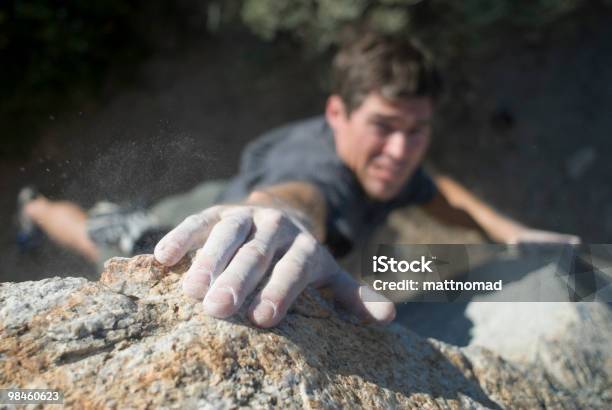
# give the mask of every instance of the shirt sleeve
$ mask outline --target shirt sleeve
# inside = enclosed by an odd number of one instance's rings
[[[433,180],[422,167],[418,168],[396,199],[385,203],[378,203],[373,207],[372,201],[368,199],[352,173],[340,164],[328,163],[321,163],[316,166],[305,167],[301,166],[289,167],[278,167],[254,174],[243,174],[236,177],[227,191],[236,198],[244,197],[254,190],[288,182],[307,182],[313,184],[323,195],[327,212],[326,223],[326,238],[325,243],[333,254],[337,257],[342,257],[349,253],[352,249],[356,240],[373,228],[371,225],[383,220],[393,209],[405,206],[425,203],[431,201],[436,193],[437,189]]]

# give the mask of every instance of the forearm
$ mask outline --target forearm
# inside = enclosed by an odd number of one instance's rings
[[[320,241],[324,241],[326,233],[326,209],[324,197],[320,191],[312,184],[305,182],[289,182],[255,190],[246,198],[246,203],[250,204],[270,206],[286,210],[302,224]]]
[[[486,235],[496,242],[506,243],[511,241],[517,236],[518,232],[525,229],[523,225],[501,214],[474,195],[458,183],[450,178],[443,176],[438,176],[434,178],[439,191],[452,207],[465,212]]]

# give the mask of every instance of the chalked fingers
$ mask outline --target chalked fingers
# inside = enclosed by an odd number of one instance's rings
[[[252,211],[248,208],[238,208],[229,212],[222,212],[221,219],[212,228],[204,245],[197,253],[189,269],[183,279],[183,290],[189,296],[200,299],[204,297],[210,285],[225,268],[237,250],[245,241],[252,227]]]
[[[275,265],[268,281],[261,291],[254,299],[249,309],[249,316],[251,321],[259,327],[272,327],[279,323],[295,300],[310,282],[312,277],[312,269],[317,266],[317,254],[320,246],[314,237],[305,233],[299,233],[287,251]]]
[[[238,249],[226,268],[213,283],[204,300],[203,306],[206,313],[221,318],[230,316],[238,310],[248,295],[253,292],[268,270],[273,257],[278,249],[283,245],[283,238],[287,237],[287,232],[293,228],[280,211],[272,209],[257,209],[253,218],[254,224],[250,238]]]
[[[155,258],[161,263],[167,266],[173,266],[189,251],[200,247],[205,241],[213,226],[219,221],[223,206],[215,206],[207,209],[199,213],[189,216],[181,223],[161,239],[156,246],[154,252]]]

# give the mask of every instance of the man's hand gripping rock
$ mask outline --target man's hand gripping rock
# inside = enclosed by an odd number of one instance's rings
[[[183,291],[190,296],[202,300],[205,313],[220,318],[226,318],[237,312],[249,294],[253,292],[262,281],[267,280],[261,290],[254,298],[248,309],[249,318],[256,326],[271,327],[279,323],[299,294],[308,286],[331,288],[337,300],[359,317],[382,323],[391,322],[396,314],[393,303],[368,287],[360,284],[338,265],[333,257],[298,220],[287,212],[276,208],[245,205],[221,205],[212,207],[189,217],[164,237],[157,245],[154,252],[157,260],[167,266],[175,265],[189,250],[198,250],[191,266],[183,280]]]

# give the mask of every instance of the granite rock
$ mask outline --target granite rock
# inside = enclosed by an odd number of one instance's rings
[[[53,278],[30,282],[0,284],[0,388],[53,388],[65,392],[64,405],[75,408],[232,408],[243,407],[324,408],[357,407],[380,408],[607,408],[611,398],[577,392],[570,384],[556,380],[545,368],[535,363],[515,363],[483,347],[471,346],[462,349],[431,339],[424,339],[397,325],[382,327],[361,323],[337,309],[318,291],[310,289],[302,295],[281,325],[273,330],[258,329],[250,325],[243,312],[230,320],[219,320],[203,315],[201,304],[182,296],[179,279],[189,265],[187,258],[171,269],[160,266],[150,255],[141,255],[130,259],[114,258],[107,262],[105,271],[97,283],[78,278]],[[592,360],[583,363],[602,375],[602,380],[609,380],[609,368]],[[573,355],[571,350],[560,350],[558,354]]]
[[[470,345],[485,347],[494,351],[502,357],[520,366],[536,366],[544,370],[551,380],[563,388],[601,398],[603,402],[612,403],[612,313],[608,305],[596,302],[559,302],[537,303],[533,302],[513,303],[506,302],[488,303],[476,303],[469,304],[466,313],[467,317],[474,323]]]

